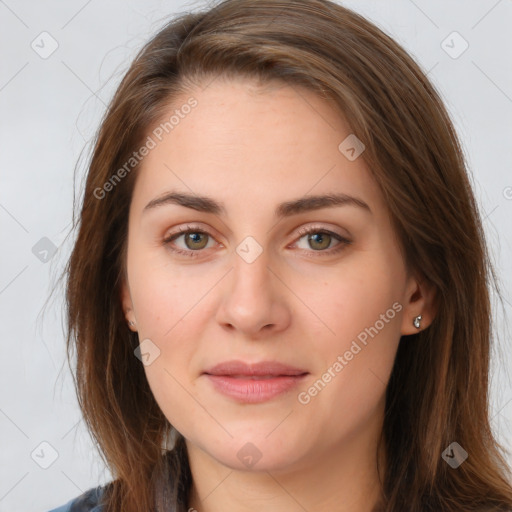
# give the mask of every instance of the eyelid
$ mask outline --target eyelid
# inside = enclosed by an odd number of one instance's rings
[[[345,241],[349,242],[351,237],[349,234],[345,235],[336,231],[335,228],[331,228],[321,224],[312,224],[300,227],[296,232],[295,235],[301,237],[305,235],[310,233],[321,232],[330,234],[338,237],[345,240]]]

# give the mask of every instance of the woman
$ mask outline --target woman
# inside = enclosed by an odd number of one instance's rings
[[[407,53],[374,25],[352,11],[325,0],[227,0],[204,12],[179,16],[159,32],[140,52],[119,87],[100,128],[89,169],[75,246],[67,268],[68,350],[77,349],[76,381],[80,407],[115,479],[106,486],[92,489],[58,511],[313,511],[511,511],[510,471],[489,426],[488,383],[491,316],[488,290],[493,278],[481,223],[456,133],[437,92]]]

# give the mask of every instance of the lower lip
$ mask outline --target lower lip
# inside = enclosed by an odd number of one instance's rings
[[[247,403],[259,403],[267,401],[290,390],[301,382],[308,375],[306,374],[295,376],[280,376],[269,378],[254,379],[241,377],[241,378],[205,374],[212,383],[216,390],[225,395],[233,398],[240,402]]]

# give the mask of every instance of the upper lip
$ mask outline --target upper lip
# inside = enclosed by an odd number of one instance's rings
[[[229,360],[216,365],[204,371],[205,374],[223,376],[296,376],[308,373],[306,370],[295,367],[274,361],[265,361],[254,363],[248,363],[238,360]]]

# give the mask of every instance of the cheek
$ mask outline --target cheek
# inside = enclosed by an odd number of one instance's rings
[[[156,401],[168,419],[179,429],[181,425],[179,420],[183,415],[192,420],[198,412],[190,393],[194,393],[194,384],[190,378],[194,368],[192,362],[195,353],[198,349],[197,342],[201,337],[203,319],[212,312],[204,312],[205,303],[201,299],[217,279],[211,272],[207,281],[190,266],[187,271],[147,258],[133,258],[129,270],[131,294],[137,319],[139,341],[147,344],[151,353],[151,363],[144,366],[147,380]]]
[[[294,290],[299,297],[305,297],[304,302],[320,321],[317,333],[319,339],[323,339],[327,346],[341,348],[378,321],[378,327],[382,328],[381,315],[385,315],[386,330],[389,331],[389,325],[393,323],[396,332],[396,318],[403,306],[392,306],[402,300],[401,293],[403,286],[403,278],[399,268],[392,267],[384,258],[365,258],[358,256],[328,274],[325,270],[307,273],[307,278],[302,277],[294,282]]]
[[[388,381],[392,370],[400,337],[401,315],[402,305],[397,301],[393,301],[392,287],[379,287],[373,294],[368,292],[366,280],[347,281],[344,285],[332,289],[332,295],[338,298],[332,302],[326,301],[325,318],[336,335],[326,334],[320,339],[324,342],[316,347],[316,356],[320,355],[315,375],[301,391],[300,404],[306,404],[304,412],[314,422],[314,418],[329,418],[329,422],[319,421],[316,425],[320,434],[327,436],[351,435],[371,422],[377,408],[382,406]]]
[[[174,334],[181,321],[189,315],[200,302],[201,298],[208,290],[208,282],[204,282],[201,278],[190,272],[184,272],[178,268],[167,265],[156,265],[142,261],[135,264],[130,275],[130,284],[139,330],[145,337],[154,337],[163,341]]]
[[[354,410],[371,409],[381,397],[389,379],[399,342],[403,306],[400,302],[403,277],[400,265],[396,265],[397,260],[385,259],[380,252],[379,257],[354,259],[327,280],[320,281],[322,285],[315,294],[309,293],[308,305],[323,320],[314,339],[323,341],[314,347],[319,364],[317,368],[320,379],[316,388],[327,395],[317,401],[326,404],[331,401]]]
[[[199,348],[198,342],[200,338],[202,329],[195,320],[193,314],[186,315],[188,308],[183,312],[183,305],[178,302],[165,302],[167,296],[163,294],[161,303],[155,303],[155,309],[146,308],[144,320],[148,326],[147,330],[156,333],[149,337],[157,348],[157,355],[151,363],[144,366],[145,374],[153,395],[160,408],[169,421],[180,431],[190,431],[192,424],[204,422],[204,413],[193,398],[196,393],[194,378],[197,372],[197,364],[194,364],[194,357]],[[139,334],[140,340],[144,338]]]
[[[145,367],[146,377],[153,396],[161,410],[171,424],[181,432],[189,432],[195,425],[204,423],[204,412],[193,398],[195,394],[193,386],[187,379],[187,361],[183,359],[183,354],[179,354],[179,348],[170,348],[173,357],[170,362],[165,352],[149,366]]]

